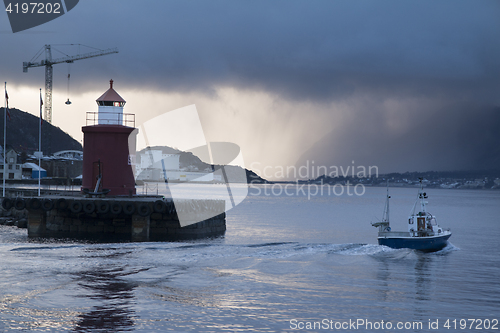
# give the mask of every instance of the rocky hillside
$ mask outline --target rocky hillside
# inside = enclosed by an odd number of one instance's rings
[[[7,143],[8,147],[13,149],[20,153],[32,154],[33,152],[38,150],[39,118],[29,113],[16,109],[9,109],[10,115],[10,120],[7,116]],[[44,121],[42,127],[42,150],[45,155],[63,150],[82,150],[81,144],[65,132],[58,127],[52,125]],[[4,112],[4,108],[0,108],[0,143],[3,147]]]

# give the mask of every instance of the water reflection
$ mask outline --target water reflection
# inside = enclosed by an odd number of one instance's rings
[[[134,329],[134,290],[137,286],[137,283],[130,282],[123,278],[124,276],[136,273],[127,269],[127,265],[119,262],[119,258],[127,254],[127,252],[120,252],[109,249],[98,249],[91,249],[90,257],[99,257],[103,259],[99,265],[88,270],[78,272],[76,275],[78,285],[90,292],[81,297],[86,297],[94,301],[98,301],[99,305],[94,306],[91,311],[81,314],[74,329],[75,332],[88,332],[103,331],[107,332],[130,331]],[[110,264],[106,264],[108,258],[114,261]]]
[[[415,280],[415,285],[416,301],[425,301],[430,300],[433,285],[430,270],[433,256],[422,253],[417,253],[418,258],[414,268]]]
[[[379,298],[384,302],[388,300],[388,296],[389,284],[388,282],[390,278],[390,274],[389,265],[386,260],[379,260],[379,268],[376,275],[376,279],[381,283],[379,283],[380,287],[375,289],[375,291],[379,294]]]
[[[442,282],[439,277],[440,266],[442,266],[446,259],[446,254],[439,255],[419,252],[412,250],[402,249],[400,250],[373,257],[379,262],[376,278],[380,286],[377,290],[378,298],[386,302],[398,302],[406,303],[410,302],[413,304],[414,314],[419,318],[429,316],[429,309],[428,304],[437,300],[439,296],[435,293],[440,287]]]

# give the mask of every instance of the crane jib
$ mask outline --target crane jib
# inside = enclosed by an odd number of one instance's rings
[[[45,90],[44,117],[47,122],[52,123],[52,66],[61,63],[72,63],[77,60],[81,60],[106,55],[115,53],[119,53],[117,48],[112,48],[80,54],[53,59],[52,58],[52,49],[51,45],[45,45],[44,48],[45,54],[45,58],[39,62],[23,62],[23,72],[28,72],[28,68],[46,66],[45,75]],[[70,44],[73,45],[80,45],[78,44]],[[40,53],[37,55],[41,55],[41,51]]]

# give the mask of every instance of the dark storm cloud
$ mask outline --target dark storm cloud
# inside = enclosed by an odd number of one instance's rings
[[[231,85],[241,88],[266,89],[289,98],[312,99],[341,98],[356,92],[376,89],[382,93],[396,90],[406,94],[479,90],[484,94],[499,86],[500,26],[500,3],[496,1],[404,1],[143,1],[89,1],[81,2],[78,8],[64,17],[42,27],[55,33],[33,34],[37,30],[9,37],[9,57],[15,68],[6,71],[17,75],[23,58],[27,60],[45,43],[79,42],[102,48],[118,46],[121,54],[112,58],[92,60],[93,67],[84,71],[89,82],[101,77],[120,76],[133,87],[139,85],[157,89],[210,91],[210,86]]]
[[[427,104],[424,109],[415,108],[408,110],[400,109],[397,116],[383,109],[366,106],[370,110],[356,110],[357,114],[320,140],[298,160],[297,166],[307,165],[307,161],[318,166],[351,166],[353,161],[355,166],[377,166],[380,173],[414,171],[487,170],[500,169],[500,108],[482,108],[475,105],[465,105],[456,103],[433,108]]]
[[[114,78],[117,87],[166,92],[196,92],[215,96],[218,87],[230,86],[240,90],[266,91],[282,100],[310,101],[324,106],[321,111],[308,110],[305,117],[323,117],[336,131],[316,144],[306,156],[313,159],[328,156],[324,164],[347,165],[354,157],[358,163],[388,165],[388,171],[420,170],[427,168],[467,168],[495,164],[487,152],[498,140],[491,126],[498,123],[498,109],[500,103],[500,2],[496,0],[402,1],[307,1],[280,0],[270,1],[171,1],[161,0],[135,1],[85,0],[68,14],[41,27],[13,35],[3,32],[0,52],[2,76],[8,81],[40,87],[43,69],[31,69],[29,74],[20,74],[22,62],[30,59],[43,44],[80,43],[102,48],[119,47],[120,54],[76,62],[72,67],[72,92],[77,93],[92,89],[103,90],[95,84]],[[391,125],[391,120],[402,117],[417,124],[426,121],[425,127],[406,126],[402,132]],[[56,88],[65,89],[66,68],[58,64],[54,70]],[[388,116],[385,108],[387,100],[399,102],[398,109]],[[340,103],[346,106],[342,112],[325,112],[326,107]],[[415,156],[424,152],[430,156],[422,166]],[[311,128],[296,128],[297,135],[307,135]],[[424,132],[423,145],[416,144],[415,137]],[[286,116],[288,111],[277,108],[273,112]],[[425,105],[404,104],[425,99]]]

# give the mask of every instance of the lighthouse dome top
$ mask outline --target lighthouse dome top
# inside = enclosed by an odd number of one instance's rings
[[[96,101],[99,106],[119,106],[123,107],[124,106],[126,102],[113,88],[113,80],[110,80],[110,87],[104,94],[99,97]]]

